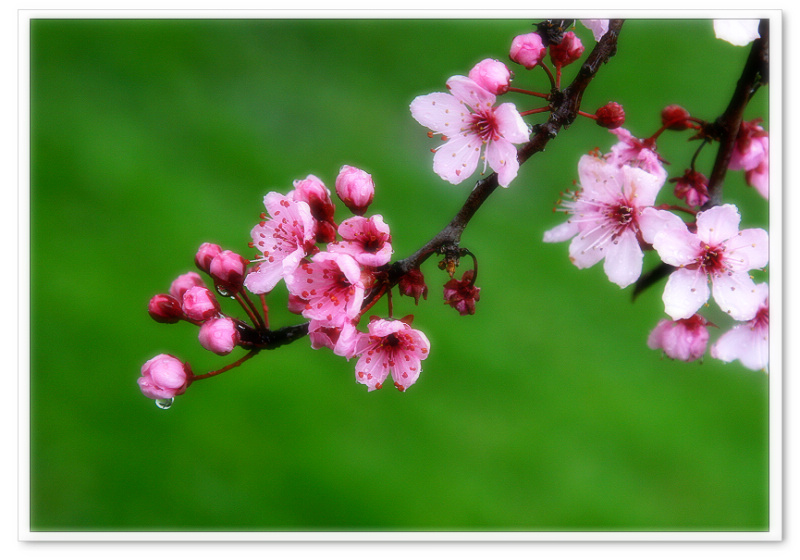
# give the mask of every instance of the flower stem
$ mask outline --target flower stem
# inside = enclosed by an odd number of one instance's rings
[[[257,349],[253,349],[245,355],[240,358],[234,362],[222,368],[205,374],[197,375],[192,375],[192,382],[203,379],[206,379],[218,375],[236,367],[237,367],[256,355],[261,350]]]

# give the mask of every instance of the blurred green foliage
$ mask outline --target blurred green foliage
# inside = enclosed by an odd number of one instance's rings
[[[394,297],[395,317],[412,313],[433,344],[420,381],[404,395],[388,387],[370,394],[354,381],[353,365],[325,350],[312,351],[305,340],[259,357],[224,375],[196,384],[167,411],[158,410],[136,387],[141,363],[163,351],[189,361],[197,373],[221,367],[229,361],[201,350],[191,325],[157,325],[146,315],[147,300],[193,266],[194,251],[207,240],[249,256],[248,241],[268,190],[289,191],[293,181],[314,173],[331,187],[341,164],[355,165],[371,172],[378,188],[373,208],[392,228],[396,258],[405,257],[445,226],[466,197],[472,181],[453,187],[431,172],[431,141],[407,110],[414,96],[443,89],[445,80],[488,56],[505,60],[512,36],[532,30],[530,21],[492,20],[36,19],[31,22],[31,357],[30,526],[33,531],[378,530],[651,531],[762,531],[768,529],[768,376],[733,364],[672,362],[646,346],[647,333],[664,314],[658,286],[636,299],[606,280],[601,266],[579,272],[567,259],[567,244],[542,244],[543,232],[564,220],[552,211],[560,192],[572,186],[579,156],[597,146],[606,152],[616,138],[581,118],[527,163],[509,189],[498,189],[473,220],[462,241],[479,258],[481,297],[476,316],[461,317],[439,299],[446,278],[431,259],[423,268],[431,290],[427,302]],[[715,119],[726,106],[748,51],[715,39],[708,20],[627,21],[616,56],[600,70],[583,99],[588,112],[614,99],[626,107],[628,129],[641,138],[657,130],[662,106],[679,102],[700,118]],[[767,225],[767,204],[733,172],[725,196],[743,209],[743,225]],[[697,146],[685,133],[671,133],[658,142],[673,175],[683,172]],[[301,322],[285,310],[285,293],[278,288],[270,300],[273,327]],[[543,72],[515,68],[517,86],[544,91],[549,87]],[[760,92],[747,117],[766,116],[766,92]],[[516,96],[520,110],[537,107],[539,100]],[[698,168],[710,170],[712,150],[703,151]],[[577,27],[588,50],[595,43],[587,29]]]

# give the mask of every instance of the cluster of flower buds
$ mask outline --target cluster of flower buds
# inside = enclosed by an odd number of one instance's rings
[[[604,259],[604,269],[609,280],[624,288],[641,279],[644,251],[654,250],[671,270],[662,297],[669,320],[660,321],[649,337],[648,344],[674,359],[693,361],[705,355],[709,337],[707,327],[712,324],[698,313],[712,297],[719,308],[738,323],[711,347],[711,356],[726,361],[738,359],[747,367],[766,370],[768,363],[768,285],[756,284],[749,272],[767,267],[769,254],[768,233],[760,228],[738,229],[741,218],[738,208],[730,203],[703,208],[709,199],[708,179],[692,168],[670,181],[675,183],[674,195],[688,205],[655,204],[668,175],[656,150],[655,139],[664,130],[705,129],[682,108],[672,105],[662,111],[662,128],[648,139],[637,139],[623,127],[611,130],[618,140],[606,155],[594,152],[581,158],[578,165],[579,189],[566,195],[560,203],[568,221],[544,233],[544,242],[570,241],[569,254],[571,262],[579,268],[588,268]],[[743,123],[729,169],[755,169],[767,160],[767,135],[755,123]],[[692,221],[686,222],[673,211],[679,211],[691,217]]]

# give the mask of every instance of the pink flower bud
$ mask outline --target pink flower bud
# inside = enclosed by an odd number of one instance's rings
[[[480,298],[479,294],[480,288],[474,286],[474,270],[467,270],[463,275],[461,280],[451,279],[444,286],[444,296],[445,302],[458,311],[460,315],[471,315],[475,313],[475,304]]]
[[[661,348],[668,357],[684,361],[693,361],[702,357],[705,353],[709,337],[706,319],[696,314],[689,318],[675,321],[667,320],[661,320],[649,335],[647,345],[653,349]]]
[[[298,202],[306,202],[309,206],[312,216],[317,222],[316,241],[320,243],[328,243],[336,240],[336,224],[334,220],[335,206],[331,199],[330,192],[320,179],[313,175],[308,175],[306,179],[294,181],[294,189],[287,196]]]
[[[235,323],[230,317],[221,317],[211,319],[205,322],[200,328],[198,338],[202,347],[219,355],[226,355],[230,353],[240,341],[240,335]]]
[[[235,293],[241,291],[248,263],[248,261],[239,255],[229,250],[224,250],[212,259],[209,268],[209,273],[214,280],[218,288],[228,292]]]
[[[625,121],[625,114],[623,108],[619,103],[614,102],[610,102],[596,111],[597,123],[600,126],[610,129],[614,129],[623,125]]]
[[[676,183],[674,190],[676,197],[685,200],[690,206],[702,206],[709,199],[708,192],[708,180],[704,175],[698,172],[687,169],[682,177],[669,180]]]
[[[571,31],[563,35],[562,41],[558,44],[553,44],[549,47],[551,60],[556,67],[564,67],[579,59],[584,52],[584,48],[579,38]]]
[[[208,273],[211,260],[222,251],[221,247],[218,245],[210,243],[203,243],[198,250],[195,257],[195,265],[201,270]]]
[[[190,288],[197,286],[204,286],[204,282],[201,276],[195,272],[189,272],[180,276],[173,281],[170,287],[169,292],[173,297],[179,301],[181,301],[185,292]]]
[[[150,316],[156,321],[160,323],[176,323],[185,317],[181,308],[181,304],[176,298],[171,295],[165,294],[159,294],[150,299],[148,309]]]
[[[153,399],[169,399],[184,393],[191,382],[192,372],[188,363],[183,363],[173,356],[166,354],[161,354],[146,362],[141,369],[141,376],[137,381],[143,394],[147,397]]]
[[[424,281],[424,277],[420,269],[413,269],[400,278],[399,283],[399,294],[412,297],[415,299],[415,304],[418,304],[420,297],[427,300],[428,288]]]
[[[216,316],[220,311],[220,306],[213,293],[205,287],[197,286],[186,291],[183,298],[182,308],[187,317],[195,321],[204,321]]]
[[[482,87],[495,95],[499,95],[505,93],[509,87],[512,74],[505,64],[495,59],[485,59],[477,64],[469,73],[468,77]]]
[[[529,70],[540,64],[546,54],[547,50],[543,43],[541,36],[537,33],[531,33],[517,36],[512,41],[509,55],[511,60],[523,66]]]
[[[336,179],[335,186],[337,194],[351,212],[362,217],[373,200],[375,187],[371,175],[360,169],[347,165],[343,165]]]
[[[729,164],[729,169],[750,171],[758,167],[764,160],[768,158],[768,134],[759,124],[760,118],[753,121],[741,123]]]
[[[690,116],[689,112],[681,106],[673,104],[664,108],[661,113],[661,117],[662,125],[670,130],[681,131],[686,130],[691,127]]]

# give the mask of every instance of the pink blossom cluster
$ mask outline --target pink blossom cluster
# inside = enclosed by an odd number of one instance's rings
[[[691,208],[708,201],[707,182],[704,176],[691,170],[676,180],[675,195],[687,202],[691,207],[655,203],[668,176],[652,140],[638,140],[627,130],[619,128],[610,131],[619,138],[608,154],[593,153],[582,157],[578,163],[579,188],[565,197],[560,209],[569,216],[566,222],[545,232],[544,242],[570,241],[569,259],[577,268],[588,268],[604,260],[604,270],[610,281],[624,288],[637,282],[641,277],[645,251],[655,251],[663,263],[672,267],[662,294],[665,312],[671,319],[660,321],[647,340],[650,347],[662,349],[670,358],[692,361],[704,356],[709,339],[707,327],[711,324],[698,313],[713,299],[719,309],[738,324],[711,347],[711,356],[728,361],[738,359],[748,367],[767,370],[768,289],[766,284],[756,284],[750,272],[766,268],[769,257],[768,233],[760,228],[740,229],[741,216],[736,205],[724,204],[698,211]],[[694,219],[688,223],[673,211],[679,209]],[[737,346],[731,340],[742,341],[751,336],[750,344]],[[736,161],[746,157],[744,149]]]
[[[149,302],[149,313],[154,320],[163,323],[189,322],[199,327],[198,339],[203,348],[220,355],[227,355],[237,347],[256,352],[269,335],[267,297],[281,281],[289,292],[288,309],[308,319],[308,334],[312,348],[325,347],[348,359],[357,357],[356,381],[367,386],[370,391],[381,388],[390,374],[396,387],[402,392],[415,383],[431,345],[422,332],[411,327],[411,315],[400,320],[371,317],[364,333],[358,328],[364,314],[388,287],[386,276],[393,249],[390,229],[380,214],[365,215],[374,197],[375,187],[371,175],[360,169],[345,164],[340,170],[335,183],[337,196],[353,214],[337,224],[331,192],[318,177],[311,175],[296,181],[288,193],[269,192],[264,198],[265,212],[251,231],[251,247],[259,252],[251,261],[211,243],[202,244],[195,255],[195,265],[210,277],[210,285],[196,272],[186,272],[173,282],[168,292],[154,296]],[[193,375],[190,367],[172,356],[162,355],[146,363],[138,383],[145,395],[159,400],[170,399],[183,393],[192,381],[217,374]],[[414,298],[427,297],[427,287],[419,270],[413,270],[400,279],[400,293]],[[236,300],[246,312],[250,322],[232,317],[223,311],[218,296]],[[248,292],[261,298],[263,315],[249,297]]]

